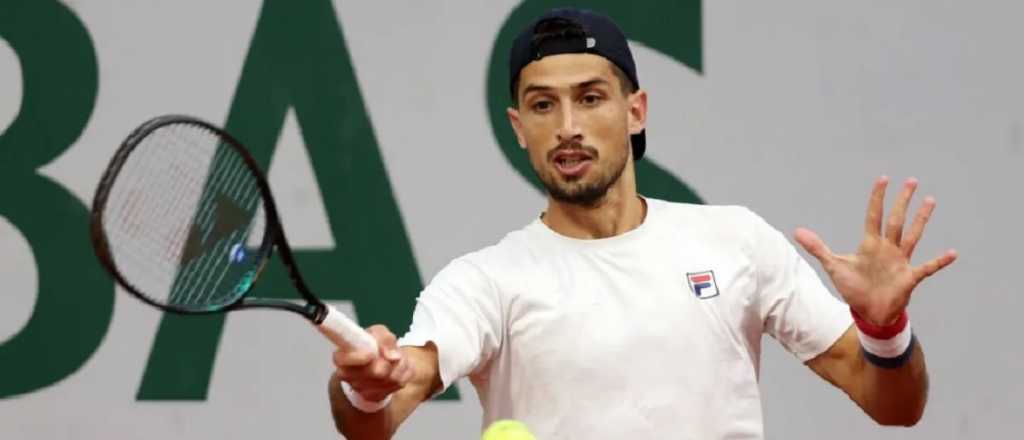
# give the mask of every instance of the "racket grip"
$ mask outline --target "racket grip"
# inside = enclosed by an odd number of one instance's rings
[[[324,304],[326,311],[325,317],[321,323],[317,325],[317,329],[338,347],[342,347],[349,346],[369,351],[377,355],[379,349],[375,338],[355,322],[329,304]]]

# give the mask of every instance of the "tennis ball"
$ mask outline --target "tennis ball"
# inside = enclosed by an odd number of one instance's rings
[[[480,440],[536,440],[523,423],[515,420],[499,420],[490,425],[483,434]]]

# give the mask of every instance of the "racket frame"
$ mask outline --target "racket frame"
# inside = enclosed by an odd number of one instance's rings
[[[290,247],[285,237],[269,185],[257,162],[242,144],[227,132],[205,121],[187,115],[164,115],[148,120],[133,131],[123,142],[112,158],[101,179],[93,200],[91,212],[90,233],[94,251],[103,266],[125,290],[150,305],[169,312],[186,315],[197,315],[212,314],[251,308],[270,308],[287,310],[301,315],[318,325],[323,322],[328,312],[327,306],[312,293],[299,271]],[[259,249],[260,262],[256,267],[252,281],[245,291],[230,303],[220,307],[201,310],[160,303],[145,295],[122,275],[113,260],[107,236],[103,228],[104,211],[108,198],[120,172],[130,155],[148,135],[163,127],[180,124],[194,125],[211,132],[239,155],[254,178],[264,203],[264,214],[266,218],[265,233]],[[247,297],[272,256],[275,247],[289,277],[299,294],[308,302],[304,305],[281,299]]]

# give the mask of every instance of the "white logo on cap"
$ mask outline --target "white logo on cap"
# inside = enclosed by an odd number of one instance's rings
[[[588,37],[586,40],[586,46],[588,49],[596,46],[596,39],[591,37]]]

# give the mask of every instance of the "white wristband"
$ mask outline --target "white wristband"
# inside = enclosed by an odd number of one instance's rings
[[[863,349],[867,352],[881,358],[897,358],[904,354],[908,349],[912,342],[912,331],[909,322],[902,331],[891,338],[887,339],[878,339],[865,334],[858,329],[858,336]]]
[[[353,407],[364,413],[375,413],[388,406],[392,399],[392,394],[387,395],[384,399],[378,402],[371,401],[365,398],[352,388],[351,385],[344,381],[340,381],[341,389]]]

